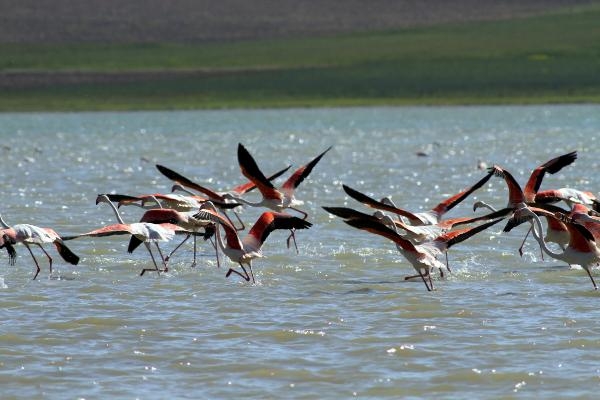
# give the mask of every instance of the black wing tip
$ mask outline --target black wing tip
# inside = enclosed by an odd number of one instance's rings
[[[592,199],[592,209],[597,212],[600,212],[600,201],[595,199]]]
[[[352,197],[358,195],[363,196],[363,194],[357,190],[345,184],[342,184],[342,187],[345,192]]]
[[[347,211],[351,209],[344,207],[326,206],[322,206],[322,208],[326,211],[331,214],[342,218],[346,218],[347,212]]]
[[[554,174],[558,172],[563,168],[573,163],[577,158],[577,151],[572,151],[572,152],[559,156],[555,165],[551,166],[546,170],[550,174]]]
[[[526,221],[522,220],[518,220],[514,218],[510,218],[507,222],[507,223],[503,229],[503,232],[509,232],[516,227],[520,225],[524,222]]]
[[[249,154],[248,150],[246,148],[242,143],[238,143],[238,147],[237,152],[239,157],[240,153],[245,154],[243,153]]]

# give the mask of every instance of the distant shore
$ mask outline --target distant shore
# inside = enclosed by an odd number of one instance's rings
[[[387,31],[377,31],[318,37],[287,38],[213,43],[165,43],[121,44],[89,43],[65,44],[0,44],[0,111],[38,111],[131,110],[299,107],[386,105],[600,103],[600,32],[597,28],[600,17],[600,3],[596,5],[524,18],[490,21],[465,22]]]

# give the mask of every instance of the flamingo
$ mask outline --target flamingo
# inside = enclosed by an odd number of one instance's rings
[[[545,241],[555,243],[557,244],[564,250],[570,239],[570,235],[566,226],[559,220],[555,218],[545,217],[547,224],[547,228],[545,237]],[[484,207],[496,213],[504,214],[507,209],[497,210],[492,206],[482,201],[477,201],[473,206],[473,211],[477,211],[477,208]],[[521,257],[523,256],[523,249],[528,236],[532,229],[529,229],[524,238],[518,250]],[[542,260],[543,258],[543,252],[540,248],[542,252]]]
[[[207,200],[211,201],[214,205],[223,210],[236,207],[240,205],[229,198],[223,196],[226,194],[239,197],[257,187],[253,182],[249,182],[237,186],[229,191],[219,192],[215,191],[204,186],[200,185],[175,171],[157,163],[156,168],[167,178],[176,182],[172,187],[172,192],[177,190],[182,191],[194,197],[194,193],[186,189],[186,187],[197,191],[207,196]],[[275,179],[287,171],[292,166],[289,166],[266,178],[270,181]],[[241,226],[238,230],[245,229],[244,223],[234,210],[233,212]],[[225,212],[226,217],[229,218]]]
[[[430,225],[440,223],[442,216],[462,201],[473,192],[483,186],[489,180],[494,171],[487,171],[489,173],[472,186],[444,200],[430,210],[423,212],[414,213],[397,207],[387,198],[382,201],[378,201],[344,184],[342,185],[345,192],[351,197],[369,207],[394,213],[407,219],[413,225]]]
[[[183,196],[175,194],[162,194],[159,193],[150,195],[134,196],[115,194],[101,194],[97,200],[98,203],[100,196],[105,196],[112,202],[116,202],[119,207],[123,205],[134,205],[148,210],[148,202],[154,203],[161,208],[150,208],[149,211],[156,210],[169,210],[182,213],[178,215],[169,215],[169,217],[174,217],[178,222],[177,224],[190,231],[179,245],[177,245],[165,259],[167,261],[192,235],[194,238],[194,251],[193,261],[191,267],[196,267],[197,251],[197,235],[201,233],[205,240],[210,239],[214,230],[214,224],[209,221],[198,221],[193,218],[196,213],[201,209],[208,200],[199,196]],[[164,218],[167,214],[160,214],[159,212],[151,213],[147,211],[139,222],[145,222],[158,223],[165,222]],[[240,203],[220,203],[219,208],[232,208],[240,206]],[[198,232],[200,228],[205,228],[203,232]],[[131,241],[136,241],[135,237],[131,237]],[[217,251],[217,264],[219,264],[218,253]]]
[[[576,264],[581,266],[586,272],[591,280],[595,290],[599,289],[598,288],[591,273],[591,267],[596,264],[600,263],[600,250],[597,246],[593,236],[585,226],[574,222],[571,218],[559,213],[554,213],[541,209],[534,210],[523,203],[516,209],[512,218],[504,229],[504,231],[510,231],[516,222],[529,221],[532,227],[532,232],[534,237],[538,242],[541,248],[551,257],[565,262],[569,264]],[[562,253],[555,252],[548,248],[546,243],[542,236],[543,228],[538,213],[542,214],[549,217],[559,219],[566,225],[570,235],[570,240],[566,248]]]
[[[349,225],[387,238],[391,240],[396,244],[399,251],[411,264],[423,281],[428,291],[435,290],[431,278],[431,269],[437,268],[441,271],[446,266],[437,259],[437,256],[446,251],[452,246],[465,240],[502,220],[501,218],[473,227],[458,230],[445,233],[439,236],[435,239],[418,244],[414,244],[397,233],[397,232],[378,221],[371,218],[353,218],[343,221]],[[412,278],[412,276],[404,278],[407,279]]]
[[[597,242],[600,241],[600,218],[589,215],[590,211],[586,205],[580,204],[575,203],[569,215],[569,216],[573,221],[582,225],[586,227],[594,237]]]
[[[579,190],[572,188],[559,188],[561,189],[539,191],[536,196],[536,202],[545,204],[550,203],[550,204],[558,202],[562,200],[571,207],[575,204],[581,204],[591,206],[594,211],[600,211],[600,201],[592,192]]]
[[[116,235],[131,235],[135,236],[137,240],[130,242],[128,252],[131,253],[139,244],[139,242],[143,242],[149,252],[155,268],[151,269],[144,268],[139,275],[141,276],[147,271],[155,271],[160,275],[161,270],[157,264],[149,243],[154,242],[163,264],[164,268],[161,272],[167,272],[168,268],[167,263],[158,244],[159,241],[170,241],[177,234],[188,234],[188,231],[174,224],[176,221],[175,217],[171,222],[156,224],[157,223],[141,222],[128,224],[124,222],[116,207],[106,195],[99,195],[96,201],[97,203],[104,202],[110,205],[114,212],[118,223],[110,225],[88,232],[63,238],[63,240],[70,240],[82,237],[100,237]]]
[[[443,220],[436,224],[428,225],[410,225],[405,223],[400,220],[392,218],[380,211],[376,211],[373,215],[366,214],[350,208],[342,207],[322,207],[327,211],[332,214],[345,219],[361,218],[366,219],[371,219],[380,221],[389,227],[395,230],[399,228],[406,231],[406,238],[414,243],[418,243],[434,239],[447,232],[456,226],[468,224],[484,220],[490,220],[496,218],[495,213],[488,214],[476,217],[463,217]]]
[[[183,241],[173,249],[169,255],[164,259],[167,263],[174,253],[192,236],[194,236],[194,247],[192,267],[196,267],[197,249],[196,237],[201,234],[205,240],[209,239],[213,236],[215,228],[215,223],[210,219],[204,218],[204,214],[196,211],[185,212],[181,212],[171,209],[152,209],[145,212],[139,222],[145,222],[157,224],[168,223],[173,223],[179,226],[188,232]],[[132,251],[143,242],[135,236],[131,236],[129,249]],[[219,261],[218,250],[216,253],[217,264],[219,267]],[[212,243],[216,250],[217,250],[216,244]],[[201,208],[205,207],[204,203]]]
[[[303,203],[295,198],[295,190],[308,176],[319,161],[333,146],[329,147],[307,164],[297,169],[284,183],[280,189],[275,188],[271,182],[266,178],[259,168],[255,160],[243,145],[239,142],[238,147],[238,161],[243,175],[256,185],[262,195],[262,199],[258,202],[250,202],[242,198],[228,194],[223,197],[230,198],[238,202],[254,207],[265,207],[278,212],[282,212],[287,209],[291,209],[302,215],[302,219],[306,219],[309,215],[297,207]],[[293,237],[296,251],[298,250],[293,231],[286,241],[289,248],[289,242]]]
[[[218,227],[216,230],[217,241],[224,254],[233,261],[238,263],[242,269],[243,273],[230,268],[226,274],[228,278],[233,272],[246,280],[255,283],[255,279],[252,269],[252,259],[263,257],[262,246],[271,232],[277,229],[308,229],[312,224],[306,220],[287,214],[269,211],[263,212],[245,237],[240,239],[235,229],[231,223],[213,208],[212,210],[208,209],[201,211],[203,213],[211,213],[213,221],[217,222],[225,231],[225,244]],[[244,265],[248,266],[250,273],[249,275]]]
[[[37,245],[48,258],[49,264],[50,277],[52,274],[52,269],[53,261],[51,257],[41,244],[46,243],[53,243],[61,257],[67,262],[73,265],[77,265],[79,261],[79,257],[70,250],[64,243],[64,239],[51,228],[44,228],[29,224],[19,224],[12,226],[7,225],[0,215],[0,223],[3,227],[0,230],[0,248],[6,248],[9,255],[9,261],[10,265],[14,265],[16,261],[16,252],[12,244],[21,243],[27,248],[31,255],[36,266],[36,272],[32,280],[36,279],[41,270],[40,266],[30,246],[30,245]]]
[[[539,187],[542,178],[545,172],[555,173],[563,167],[573,162],[576,155],[574,152],[556,158],[549,161],[534,170],[528,182],[528,192],[527,196],[512,174],[498,165],[495,165],[489,168],[495,175],[504,179],[509,191],[509,200],[507,206],[498,212],[508,214],[525,203],[555,213],[564,213],[565,209],[549,204],[541,203],[537,201],[537,193],[535,192]],[[549,224],[548,238],[556,241],[559,245],[563,246],[567,243],[566,234],[566,227],[558,221],[552,219]],[[527,232],[519,249],[520,256],[523,254],[522,249],[526,240],[531,231],[531,227]],[[484,205],[492,209],[492,207],[483,202],[479,202],[474,205],[474,211],[478,205]],[[536,199],[536,202],[528,202],[528,199]]]

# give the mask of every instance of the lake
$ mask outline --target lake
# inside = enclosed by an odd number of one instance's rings
[[[368,213],[368,209],[344,194],[342,182],[376,198],[390,195],[399,207],[423,212],[485,176],[478,163],[503,165],[524,185],[532,169],[551,158],[576,149],[580,155],[573,165],[545,178],[541,189],[571,187],[599,193],[600,105],[502,107],[429,107],[106,113],[44,113],[0,114],[2,169],[1,214],[9,224],[31,223],[71,236],[115,222],[108,204],[95,205],[97,193],[143,194],[170,191],[172,183],[154,168],[157,162],[214,189],[225,190],[243,182],[235,153],[239,142],[244,144],[267,174],[289,165],[300,167],[329,146],[334,145],[296,192],[313,225],[309,231],[297,231],[299,253],[286,247],[287,230],[273,232],[262,249],[266,257],[253,262],[257,283],[252,285],[234,276],[225,279],[228,260],[218,269],[210,245],[201,241],[199,265],[191,269],[192,243],[173,256],[170,273],[137,275],[152,263],[144,248],[128,255],[126,236],[76,239],[67,245],[82,258],[78,266],[67,265],[50,245],[45,246],[54,261],[54,279],[49,279],[47,261],[38,248],[33,249],[43,269],[33,282],[34,265],[26,248],[18,243],[16,266],[10,266],[4,249],[0,250],[0,398],[179,398],[321,398],[592,398],[600,387],[600,298],[585,273],[542,255],[530,237],[522,259],[517,252],[527,226],[502,234],[502,222],[449,250],[451,272],[445,280],[435,279],[436,291],[427,292],[422,281],[403,281],[414,271],[389,240],[351,228],[323,210],[321,206],[348,206]],[[495,177],[446,216],[473,216],[472,203],[479,199],[503,208],[507,201],[507,189],[502,179]],[[140,219],[142,209],[122,207],[123,218],[131,223]],[[248,226],[258,218],[260,209],[245,208],[240,216]],[[258,200],[256,193],[247,194],[248,200]],[[172,250],[174,242],[161,247]]]

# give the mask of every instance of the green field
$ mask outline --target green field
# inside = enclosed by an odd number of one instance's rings
[[[117,84],[97,83],[45,86],[15,89],[0,88],[0,110],[186,109],[191,108],[319,106],[393,104],[472,104],[574,102],[600,102],[600,5],[537,17],[500,21],[457,24],[397,31],[365,33],[331,37],[195,45],[189,44],[101,45],[96,44],[62,45],[0,45],[0,71],[88,71],[119,72],[153,70],[206,70],[205,74],[193,77],[179,77],[175,74],[166,79]]]

